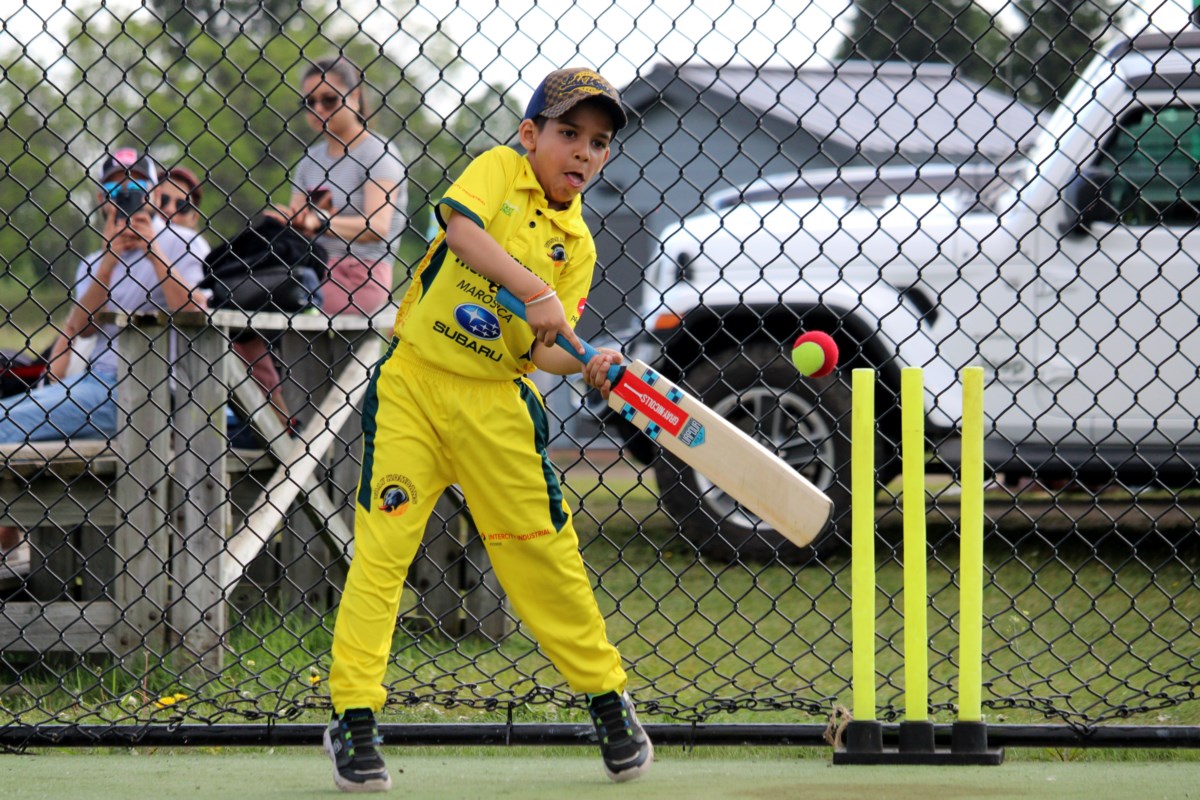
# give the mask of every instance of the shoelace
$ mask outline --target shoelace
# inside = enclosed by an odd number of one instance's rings
[[[378,733],[374,720],[368,717],[361,717],[349,718],[343,717],[340,726],[343,732],[343,736],[349,743],[348,753],[352,758],[359,748],[372,750],[377,746],[382,744],[382,738]]]
[[[632,737],[633,733],[628,716],[625,710],[625,705],[621,698],[615,696],[614,699],[597,702],[593,702],[590,709],[594,720],[598,720],[604,741],[608,743],[616,744]]]

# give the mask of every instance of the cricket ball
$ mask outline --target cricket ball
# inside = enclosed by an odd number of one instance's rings
[[[837,365],[838,349],[835,342],[828,334],[818,331],[803,333],[796,339],[791,352],[792,361],[798,371],[808,377],[819,378],[829,375]]]

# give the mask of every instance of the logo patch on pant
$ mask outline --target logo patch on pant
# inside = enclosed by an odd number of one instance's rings
[[[404,475],[392,474],[383,478],[375,484],[374,492],[377,510],[391,516],[401,516],[414,504],[418,501],[418,494],[414,483]]]

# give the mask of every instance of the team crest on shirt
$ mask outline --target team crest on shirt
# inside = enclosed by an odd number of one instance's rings
[[[566,266],[567,256],[563,239],[559,238],[554,238],[545,243],[545,248],[549,259],[553,262],[553,266],[560,269]]]
[[[456,323],[464,331],[474,337],[485,340],[494,340],[499,338],[501,330],[498,318],[488,309],[476,304],[462,304],[456,307],[454,314]]]
[[[408,510],[411,505],[417,503],[417,490],[412,481],[403,475],[393,474],[385,477],[376,483],[374,493],[377,503],[376,509],[390,516],[401,516]]]

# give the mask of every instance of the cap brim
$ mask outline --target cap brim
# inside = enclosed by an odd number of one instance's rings
[[[568,98],[553,106],[544,109],[540,114],[545,117],[557,119],[582,102],[590,100],[600,101],[608,108],[612,116],[617,132],[628,124],[628,117],[621,104],[607,94],[597,94]]]

